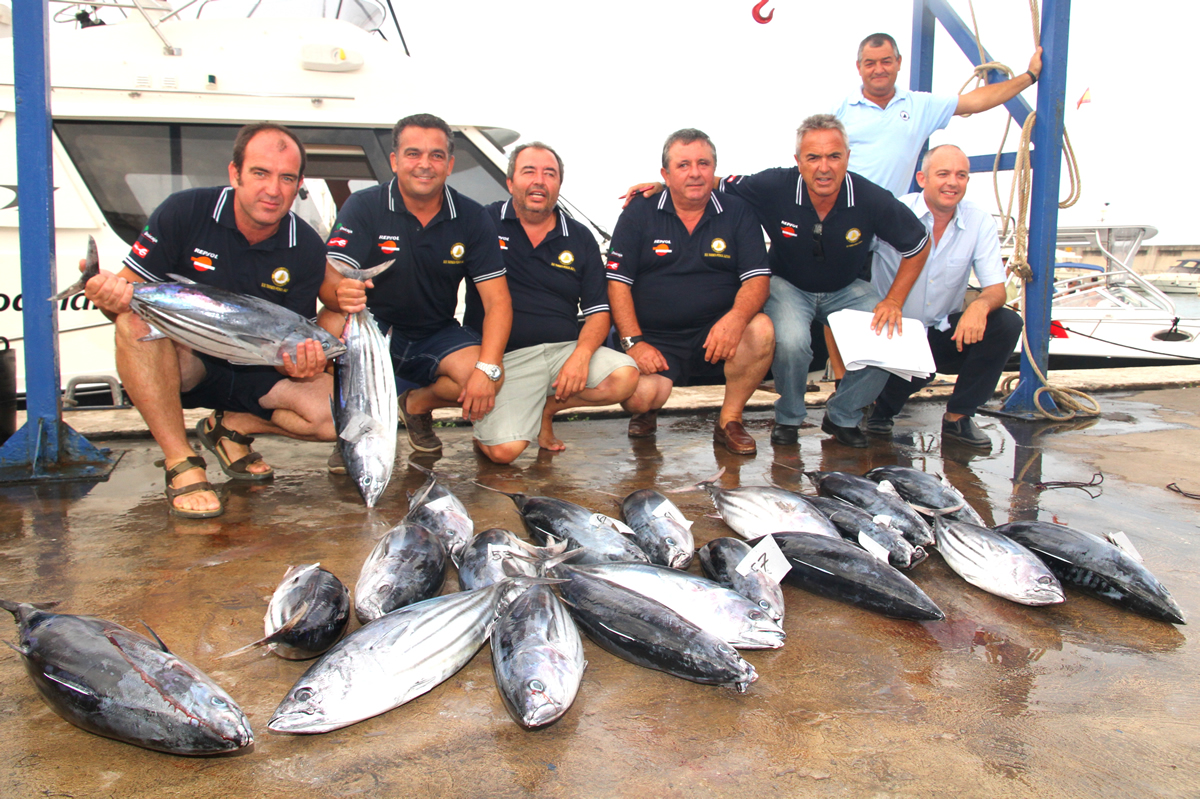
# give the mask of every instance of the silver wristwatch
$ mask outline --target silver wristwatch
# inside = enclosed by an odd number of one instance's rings
[[[501,376],[501,367],[498,365],[490,364],[480,361],[475,363],[475,368],[481,370],[493,383],[499,380]]]
[[[619,343],[623,351],[627,352],[638,343],[644,341],[643,336],[639,335],[638,336],[626,337],[620,338]]]

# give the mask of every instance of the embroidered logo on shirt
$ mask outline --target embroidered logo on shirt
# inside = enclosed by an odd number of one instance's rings
[[[910,118],[910,114],[906,111],[902,110],[899,114],[900,121],[908,121]]]
[[[606,268],[610,270],[617,270],[619,267],[619,262],[615,261],[608,261],[606,264]]]
[[[453,259],[462,259],[465,253],[465,246],[461,243],[455,243],[450,249],[450,254]]]
[[[499,246],[502,251],[506,251],[508,248],[508,238],[501,236],[499,238]]]
[[[341,238],[331,238],[328,242],[328,246],[343,248],[348,245],[348,240]]]
[[[785,222],[781,222],[781,233],[786,238],[793,238],[798,235],[795,226],[790,223]]]
[[[193,256],[191,260],[195,270],[200,271],[211,271],[215,270],[215,266],[212,263],[211,259],[205,256]]]
[[[851,228],[845,233],[845,238],[848,244],[852,245],[858,244],[862,236],[861,231],[856,228]]]
[[[396,241],[388,240],[378,242],[378,246],[384,255],[391,255],[399,251],[399,246]]]
[[[653,250],[657,256],[663,256],[672,252],[669,240],[656,240],[653,246]]]
[[[148,248],[135,241],[132,247],[133,252],[140,258],[145,258],[149,252]]]
[[[727,247],[726,242],[720,238],[716,238],[712,241],[711,246],[712,250],[717,253],[722,253]]]
[[[281,267],[273,271],[271,275],[272,282],[277,286],[282,287],[287,285],[290,281],[290,274],[287,268]]]
[[[575,258],[572,252],[568,251],[564,251],[558,256],[559,263],[565,266],[569,266],[573,264]]]

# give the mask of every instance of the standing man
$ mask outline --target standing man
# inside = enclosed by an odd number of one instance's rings
[[[806,414],[804,399],[811,357],[811,329],[813,321],[823,322],[830,314],[843,309],[873,311],[872,329],[878,334],[899,330],[903,303],[928,254],[928,234],[912,212],[884,190],[846,168],[850,153],[843,125],[830,114],[810,115],[797,130],[796,168],[774,168],[747,176],[730,176],[721,182],[722,191],[743,198],[754,208],[772,241],[770,295],[764,309],[775,326],[776,348],[772,370],[780,397],[775,403],[776,418],[770,441],[778,445],[794,445]],[[868,443],[858,427],[863,408],[875,400],[889,373],[872,367],[849,372],[828,404],[821,428],[846,446],[865,447]],[[870,254],[870,243],[875,236],[890,243],[903,255],[894,282],[884,298],[863,278]]]
[[[860,42],[856,65],[862,80],[861,91],[845,99],[834,113],[847,129],[849,148],[853,153],[851,166],[854,172],[885,188],[896,197],[908,193],[921,149],[931,134],[946,127],[952,116],[979,113],[1003,104],[1036,82],[1041,70],[1041,47],[1037,47],[1029,63],[1028,71],[1006,81],[984,85],[964,95],[940,95],[895,89],[902,61],[895,39],[886,33],[875,33]]]
[[[536,142],[519,145],[510,156],[506,182],[512,198],[486,207],[498,231],[513,308],[512,328],[503,362],[505,377],[493,411],[475,424],[474,433],[478,448],[495,463],[511,463],[534,439],[543,450],[560,451],[566,447],[553,433],[553,414],[570,408],[614,404],[629,398],[638,383],[638,368],[630,357],[604,346],[611,322],[604,270],[597,244],[588,229],[556,205],[563,177],[562,160],[550,146]],[[480,326],[485,314],[477,292],[468,291],[466,325]],[[581,328],[577,318],[581,308],[585,320]]]
[[[344,203],[327,244],[327,258],[362,270],[395,258],[395,265],[366,283],[343,277],[329,264],[320,293],[322,302],[333,312],[350,314],[369,306],[383,330],[392,330],[391,347],[396,377],[418,385],[400,395],[399,408],[412,448],[421,452],[439,452],[442,444],[433,431],[431,410],[444,407],[462,407],[464,420],[477,421],[492,410],[502,375],[501,362],[513,315],[495,228],[482,206],[445,184],[454,166],[454,137],[447,123],[432,114],[415,114],[399,120],[393,128],[394,151],[389,155],[395,178],[388,183],[357,191]],[[479,291],[484,311],[480,334],[462,326],[454,319],[459,283],[469,278]]]
[[[899,201],[910,207],[931,234],[933,243],[926,265],[904,304],[905,317],[922,319],[938,373],[959,374],[942,421],[942,436],[981,448],[990,448],[990,440],[971,420],[978,407],[992,396],[1006,361],[1012,355],[1023,325],[1019,315],[1005,307],[1005,275],[994,218],[980,207],[964,199],[970,173],[968,157],[954,145],[942,145],[927,151],[916,179],[924,191],[905,195]],[[908,380],[891,374],[866,425],[869,434],[891,437],[894,416],[902,409],[908,397],[931,381],[933,376]],[[882,242],[876,255],[873,282],[878,291],[887,291],[896,275],[901,256],[895,249]],[[981,295],[963,310],[964,297],[972,269],[983,288]]]
[[[634,394],[622,405],[634,414],[629,423],[630,438],[654,435],[657,415],[674,387],[707,377],[725,377],[724,400],[714,432],[714,440],[736,454],[755,454],[757,445],[741,423],[744,407],[770,366],[775,343],[771,322],[761,311],[770,289],[770,275],[761,231],[751,210],[739,201],[720,198],[713,192],[716,163],[715,146],[704,132],[685,128],[670,135],[663,147],[661,172],[667,189],[657,198],[635,197],[622,214],[615,229],[607,265],[609,300],[622,347],[636,362],[641,375]]]
[[[163,452],[170,513],[187,518],[211,518],[224,512],[221,501],[206,478],[206,465],[187,442],[182,408],[215,408],[214,416],[198,424],[196,433],[233,480],[268,481],[274,473],[250,447],[252,433],[273,433],[306,440],[333,441],[335,433],[329,407],[332,379],[324,372],[326,361],[320,345],[309,339],[280,367],[236,366],[164,338],[146,340],[152,333],[146,322],[129,309],[135,282],[169,280],[168,273],[184,274],[197,282],[265,299],[312,318],[324,270],[324,246],[315,231],[289,211],[302,182],[306,158],[303,146],[292,132],[279,125],[261,123],[244,127],[237,136],[229,169],[230,186],[187,190],[171,195],[156,209],[117,274],[101,272],[86,283],[85,295],[115,322],[117,366],[121,381]]]

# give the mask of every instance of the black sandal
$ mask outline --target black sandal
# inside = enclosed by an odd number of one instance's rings
[[[165,467],[165,459],[156,461],[155,465],[164,469],[166,482],[165,493],[169,503],[170,513],[181,518],[194,519],[205,519],[220,516],[224,511],[223,504],[214,487],[207,480],[176,488],[170,485],[176,477],[195,468],[206,469],[206,462],[201,456],[190,456],[169,469]],[[181,496],[202,491],[212,491],[218,500],[219,507],[209,511],[181,509],[174,505],[174,499]]]
[[[264,482],[274,478],[273,468],[261,473],[248,472],[247,467],[251,464],[262,460],[262,454],[252,451],[235,461],[231,461],[229,457],[219,445],[220,441],[224,439],[249,448],[255,438],[228,429],[222,423],[223,411],[215,411],[213,419],[214,423],[212,429],[206,429],[207,419],[203,419],[198,422],[195,429],[197,436],[205,448],[215,455],[222,470],[233,480],[256,482]]]

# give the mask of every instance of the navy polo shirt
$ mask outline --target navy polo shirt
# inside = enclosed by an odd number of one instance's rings
[[[385,330],[392,326],[408,340],[422,340],[453,323],[459,284],[465,277],[477,283],[503,276],[505,271],[493,223],[481,205],[445,185],[442,207],[426,227],[407,210],[394,178],[387,183],[354,192],[344,204],[326,246],[326,257],[361,270],[395,259],[394,265],[373,280],[375,288],[368,292],[367,305]]]
[[[711,194],[703,216],[690,234],[676,213],[668,189],[653,198],[635,197],[621,214],[615,229],[606,267],[607,279],[631,285],[637,318],[643,333],[672,335],[709,327],[731,309],[742,283],[750,278],[770,275],[762,232],[751,208],[740,200]]]
[[[145,280],[155,282],[171,281],[170,273],[178,274],[199,283],[264,299],[287,308],[311,319],[315,318],[317,296],[325,274],[325,247],[316,231],[292,212],[283,217],[276,234],[252,246],[236,227],[234,189],[229,186],[186,190],[170,195],[151,215],[147,225],[122,263]]]
[[[585,316],[609,311],[609,307],[603,265],[595,238],[584,225],[573,219],[562,207],[556,207],[556,224],[537,247],[533,247],[510,200],[491,204],[485,209],[495,224],[502,253],[513,310],[513,321],[506,352],[536,345],[577,340],[580,329],[578,318],[580,311]],[[469,286],[465,323],[480,332],[484,314],[481,300],[474,286]]]
[[[803,291],[821,293],[836,291],[865,276],[870,260],[871,244],[875,236],[888,243],[905,258],[917,255],[926,244],[928,233],[913,213],[886,190],[856,174],[848,172],[831,211],[821,220],[814,208],[798,167],[769,169],[747,176],[732,175],[721,182],[721,191],[745,199],[755,210],[772,243],[769,260],[772,273],[785,279]],[[814,227],[819,224],[823,260],[817,257]]]

